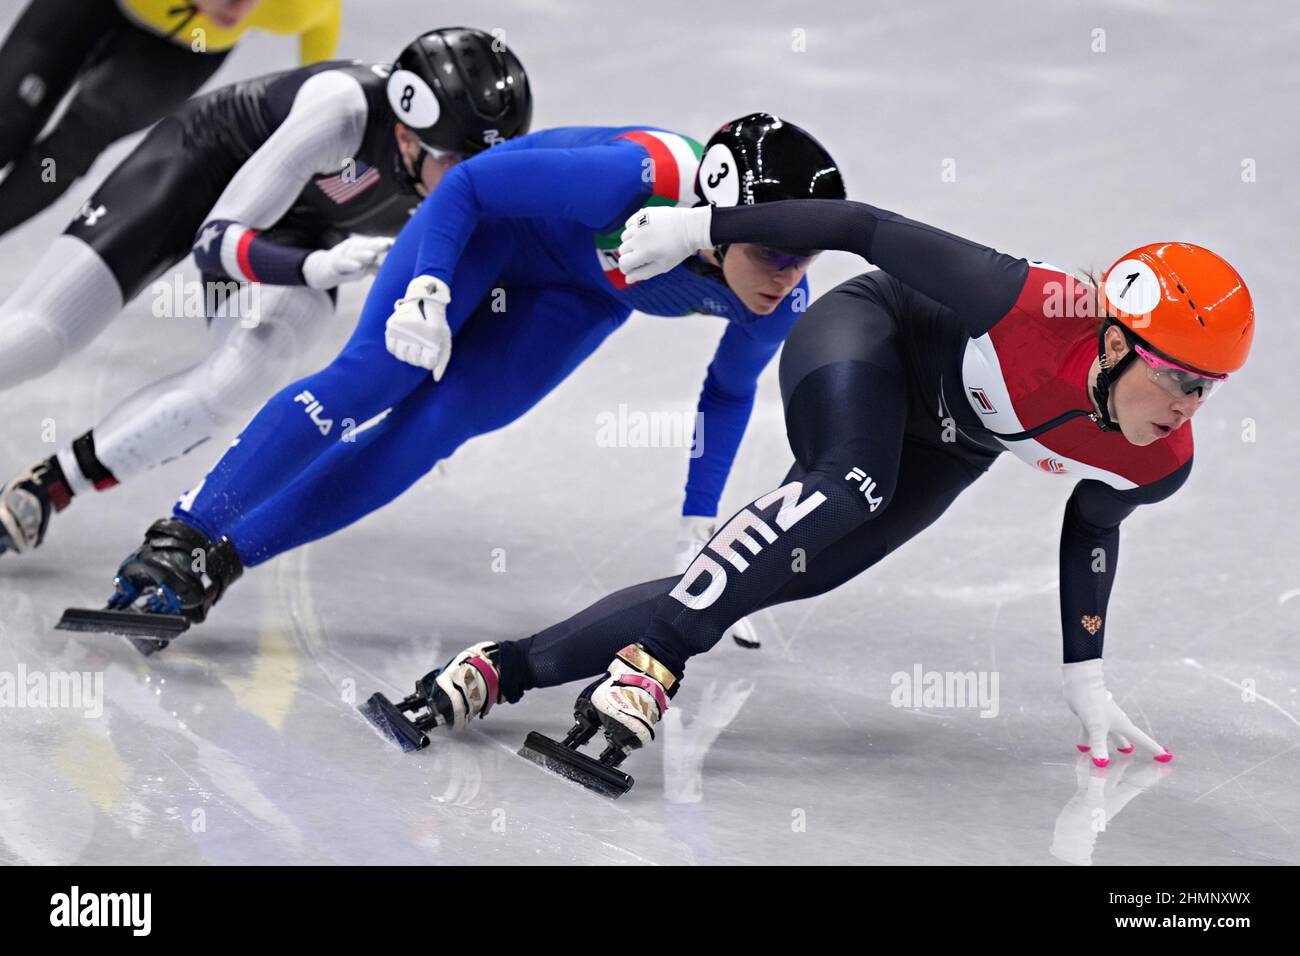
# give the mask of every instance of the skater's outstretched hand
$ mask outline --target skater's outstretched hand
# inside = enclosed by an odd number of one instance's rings
[[[1101,658],[1062,665],[1064,691],[1067,703],[1083,724],[1083,733],[1077,746],[1081,752],[1090,753],[1094,765],[1105,768],[1109,763],[1108,741],[1111,737],[1117,742],[1116,749],[1122,753],[1132,753],[1135,742],[1151,753],[1156,761],[1167,762],[1173,758],[1168,750],[1138,728],[1115,702],[1104,684]]]
[[[698,251],[713,247],[710,236],[712,205],[688,209],[657,207],[641,209],[626,220],[619,250],[619,267],[630,284],[667,272]]]
[[[450,291],[445,283],[433,276],[418,276],[409,283],[405,297],[397,301],[386,325],[386,348],[393,356],[408,364],[431,370],[435,380],[440,380],[449,360],[452,343],[452,333],[446,318],[446,308],[450,301]]]
[[[394,241],[391,237],[358,236],[349,237],[329,249],[312,251],[304,260],[302,268],[304,280],[309,287],[326,290],[347,282],[356,281],[377,272]]]

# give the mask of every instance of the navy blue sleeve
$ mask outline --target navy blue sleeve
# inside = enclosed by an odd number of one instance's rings
[[[972,338],[984,334],[1014,307],[1028,276],[1029,264],[1025,261],[888,211],[849,200],[793,200],[713,210],[710,236],[715,243],[749,242],[799,249],[834,249],[857,254],[913,289],[948,307]]]
[[[809,296],[806,277],[773,313],[748,324],[729,323],[709,367],[699,401],[693,458],[689,467],[683,511],[684,515],[716,516],[721,496],[752,412],[759,377],[779,348],[798,316],[792,302],[808,302]]]
[[[642,180],[644,149],[628,140],[595,146],[566,149],[537,148],[487,151],[450,169],[425,203],[432,205],[416,262],[416,275],[432,275],[450,284],[456,263],[478,221],[493,218],[558,218],[576,222],[595,230],[605,229],[631,213],[651,192],[652,184]]]
[[[200,231],[193,246],[193,254],[200,271],[208,275],[225,276],[235,280],[285,286],[304,285],[303,264],[312,250],[282,244],[265,238],[256,230],[236,222],[218,219],[207,222]]]
[[[1107,607],[1116,572],[1121,522],[1140,504],[1154,503],[1171,495],[1185,482],[1193,464],[1190,460],[1158,482],[1123,491],[1114,489],[1100,481],[1085,479],[1077,484],[1066,506],[1059,551],[1060,599],[1064,663],[1073,663],[1102,657]]]

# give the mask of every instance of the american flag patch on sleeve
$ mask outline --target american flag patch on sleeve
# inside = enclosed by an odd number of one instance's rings
[[[380,179],[380,174],[377,168],[358,161],[354,168],[350,167],[335,175],[315,178],[314,183],[334,202],[341,205],[350,202],[358,196],[377,185]]]

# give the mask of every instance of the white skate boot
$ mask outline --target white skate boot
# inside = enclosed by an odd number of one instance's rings
[[[518,754],[542,767],[608,797],[616,798],[628,792],[634,784],[633,778],[618,768],[629,752],[654,740],[655,730],[679,684],[675,675],[640,646],[633,644],[620,650],[606,674],[583,690],[575,703],[573,726],[562,740],[556,741],[536,731],[530,732]],[[596,759],[580,750],[603,729],[607,745]]]
[[[654,740],[655,728],[667,710],[670,697],[676,692],[677,681],[673,674],[639,645],[629,645],[618,653],[604,678],[591,688],[590,699],[598,714],[610,742],[624,750],[638,749]]]
[[[46,462],[41,462],[21,472],[0,489],[0,554],[9,551],[24,553],[35,549],[42,543],[52,514],[57,510],[60,502],[65,506],[70,497],[64,485],[61,494]]]
[[[496,643],[484,642],[472,646],[455,655],[445,666],[431,672],[416,682],[415,692],[396,704],[380,693],[373,694],[366,703],[358,708],[384,735],[407,751],[422,749],[429,745],[428,730],[440,726],[463,730],[474,716],[483,718],[500,699],[499,647]]]

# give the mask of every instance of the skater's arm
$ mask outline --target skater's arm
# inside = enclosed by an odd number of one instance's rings
[[[1012,309],[1027,279],[1028,262],[933,227],[857,201],[813,199],[785,201],[712,210],[710,237],[714,244],[749,242],[794,249],[835,249],[857,254],[912,288],[952,309],[973,337],[983,334]]]
[[[368,109],[360,83],[345,73],[325,70],[303,83],[284,122],[231,179],[196,237],[193,254],[202,272],[277,285],[305,285],[302,266],[311,250],[273,242],[258,234],[276,224],[289,210],[307,184],[316,176],[339,172],[361,145]]]
[[[1190,460],[1175,471],[1154,483],[1123,491],[1117,490],[1100,481],[1085,479],[1077,484],[1066,506],[1060,542],[1060,601],[1064,662],[1068,664],[1102,657],[1108,602],[1116,572],[1121,523],[1140,504],[1154,503],[1171,495],[1185,482],[1191,467]]]
[[[644,153],[629,142],[570,149],[528,148],[491,150],[451,168],[425,203],[431,207],[423,220],[429,224],[421,240],[415,274],[435,276],[450,285],[457,260],[480,220],[496,218],[533,218],[573,221],[596,232],[617,223],[649,195],[652,185],[642,180]]]
[[[319,4],[317,15],[311,24],[301,32],[299,40],[300,62],[305,66],[331,59],[336,53],[341,30],[341,0],[325,0]]]
[[[710,363],[699,401],[694,442],[695,455],[690,460],[682,514],[710,517],[717,515],[719,501],[752,412],[759,377],[777,351],[797,316],[788,299],[772,314],[748,325],[729,323]],[[808,292],[805,278],[792,295],[801,295],[801,301],[807,301]]]

